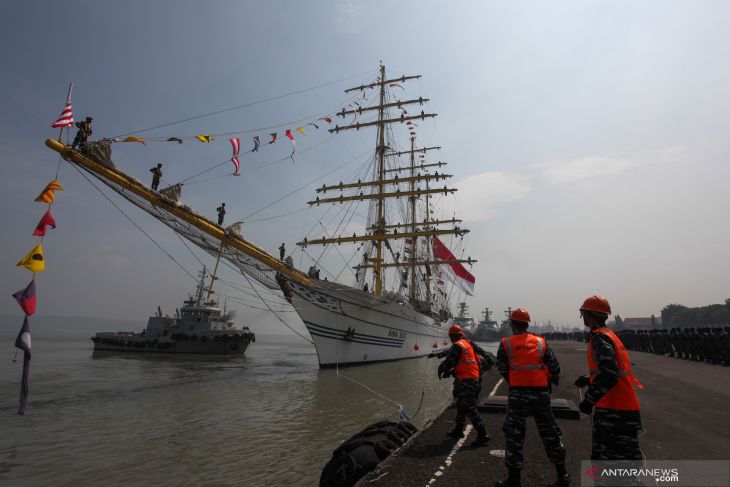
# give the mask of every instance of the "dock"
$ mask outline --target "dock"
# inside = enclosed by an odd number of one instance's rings
[[[638,391],[641,407],[643,429],[640,434],[640,444],[645,457],[650,460],[730,460],[730,367],[701,363],[649,353],[630,352],[633,372],[646,388]],[[491,439],[487,446],[473,449],[469,445],[476,435],[469,424],[466,429],[470,434],[458,442],[445,436],[452,429],[456,410],[452,404],[405,445],[357,483],[357,487],[456,486],[489,486],[507,476],[502,455],[506,444],[502,430],[504,413],[481,412]],[[572,384],[578,376],[587,374],[586,343],[565,341],[549,342],[561,365],[560,386],[553,387],[552,398],[570,400],[576,405],[581,401],[579,389]],[[580,485],[580,461],[590,459],[591,443],[591,419],[581,413],[580,419],[571,419],[569,415],[556,415],[567,451],[566,465],[572,477],[571,485]],[[548,460],[533,420],[528,418],[525,445],[525,467],[522,473],[523,486],[545,486],[555,481],[555,470]],[[481,405],[490,396],[507,396],[507,385],[493,368],[483,378]]]

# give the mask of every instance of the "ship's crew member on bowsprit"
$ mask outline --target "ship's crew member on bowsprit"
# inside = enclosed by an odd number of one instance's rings
[[[580,411],[590,415],[593,411],[591,460],[642,460],[637,432],[641,429],[640,408],[634,385],[642,387],[631,372],[631,365],[628,353],[619,337],[604,324],[612,311],[605,297],[594,295],[586,299],[579,310],[585,326],[590,327],[589,344],[587,351],[587,359],[590,376],[580,376],[574,384],[579,387],[589,386],[584,399],[579,406]]]
[[[282,243],[278,248],[280,256],[280,260],[284,260],[285,256],[285,244],[283,241]]]
[[[226,211],[225,210],[225,203],[221,203],[221,207],[220,205],[216,210],[218,215],[218,225],[222,227],[223,223]]]
[[[448,350],[446,359],[439,365],[438,372],[439,379],[454,375],[454,382],[453,395],[456,400],[457,410],[454,428],[447,436],[459,440],[463,435],[465,420],[468,416],[477,433],[477,438],[472,442],[471,447],[479,447],[485,445],[490,438],[486,431],[481,417],[476,408],[481,388],[480,375],[480,361],[471,343],[465,339],[462,328],[455,324],[449,330],[449,336],[453,346]]]
[[[158,162],[157,166],[150,169],[150,172],[152,172],[153,176],[151,187],[151,189],[156,190],[158,189],[162,175],[162,168],[161,170],[162,164]]]
[[[72,148],[81,147],[85,145],[89,136],[92,134],[92,130],[91,126],[93,119],[92,117],[86,117],[85,121],[77,122],[76,121],[75,125],[78,129],[77,133],[72,144]]]
[[[521,486],[521,471],[523,467],[523,449],[527,416],[533,415],[549,460],[556,466],[557,480],[553,486],[568,486],[571,481],[565,466],[566,451],[562,442],[561,433],[552,413],[550,401],[550,382],[558,386],[560,370],[559,362],[543,337],[528,333],[530,318],[528,311],[523,308],[516,308],[509,317],[513,335],[502,339],[497,355],[497,366],[500,373],[509,384],[508,401],[503,429],[506,441],[505,462],[509,475],[507,479],[496,483],[498,487]]]

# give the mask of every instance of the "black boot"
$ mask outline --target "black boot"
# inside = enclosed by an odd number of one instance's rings
[[[569,487],[571,478],[567,471],[564,463],[560,463],[555,465],[556,468],[557,478],[556,482],[551,485],[551,487]]]
[[[449,437],[457,440],[462,438],[463,434],[464,426],[462,425],[456,424],[458,425],[455,425],[453,430],[446,434]]]
[[[497,487],[522,487],[521,480],[521,470],[514,468],[508,468],[508,478],[504,480],[496,482],[495,485]]]
[[[471,443],[471,447],[480,447],[486,445],[491,438],[487,433],[483,425],[477,429],[477,436],[475,440]]]

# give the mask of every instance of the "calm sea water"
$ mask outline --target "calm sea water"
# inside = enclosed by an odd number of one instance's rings
[[[24,417],[16,415],[22,358],[11,364],[15,335],[0,335],[0,350],[4,350],[5,364],[0,370],[0,486],[159,485],[255,486],[262,485],[317,485],[323,467],[339,443],[370,424],[383,419],[398,420],[397,407],[337,375],[335,370],[319,370],[313,346],[296,337],[259,336],[243,357],[215,360],[164,356],[116,355],[94,358],[89,334],[33,334],[29,409]],[[410,415],[415,414],[422,390],[426,390],[423,404],[413,423],[420,428],[451,400],[451,383],[436,378],[437,360],[419,359],[352,367],[340,371],[401,404]]]

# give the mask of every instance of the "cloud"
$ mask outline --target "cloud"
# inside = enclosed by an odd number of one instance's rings
[[[348,34],[358,33],[362,30],[363,26],[361,19],[361,12],[362,8],[359,0],[342,0],[336,3],[335,16],[336,14],[335,23],[337,28],[341,33]]]
[[[591,156],[573,159],[548,161],[529,166],[542,169],[542,175],[549,183],[567,183],[599,176],[613,176],[638,167],[654,164],[675,162],[682,158],[686,150],[684,146],[677,146],[657,150],[605,156]]]
[[[473,175],[459,181],[454,185],[458,190],[457,197],[458,208],[455,208],[455,213],[466,221],[473,222],[490,218],[495,214],[496,208],[504,204],[524,198],[531,190],[527,183],[527,176],[509,174],[502,172],[486,172]]]

